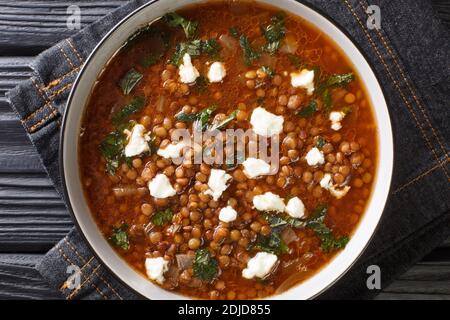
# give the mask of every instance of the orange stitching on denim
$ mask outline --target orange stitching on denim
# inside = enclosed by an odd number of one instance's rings
[[[69,45],[77,57],[80,63],[80,65],[83,61],[82,57],[81,56],[78,51],[73,44],[70,38],[69,38],[67,39],[66,40],[66,41]]]
[[[34,133],[35,132],[37,127],[38,127],[47,121],[52,117],[57,115],[57,111],[55,110],[48,115],[44,118],[29,128],[29,132],[32,133]]]
[[[447,178],[450,180],[450,178],[446,170],[440,161],[436,151],[424,131],[418,120],[417,116],[409,102],[406,98],[398,83],[392,74],[388,66],[384,60],[372,38],[369,33],[365,30],[364,26],[351,5],[349,4],[348,0],[343,0],[346,4],[349,10],[359,24],[362,30],[368,39],[374,50],[381,61],[383,65],[389,76],[394,83],[403,100],[407,106],[410,113],[414,118],[416,123],[416,127],[420,130],[422,135],[426,141],[428,147],[432,152],[438,164],[439,163]]]
[[[378,28],[375,28],[377,33],[381,39],[385,47],[388,51],[394,62],[394,63],[401,74],[403,79],[407,86],[420,110],[428,124],[432,130],[434,136],[439,144],[441,149],[444,153],[446,157],[448,153],[436,131],[424,109],[412,84],[408,77],[406,75],[403,69],[400,65],[396,54],[394,53],[392,48],[386,40],[386,39],[383,35]],[[360,7],[368,14],[364,9],[362,1],[358,0]]]
[[[77,67],[69,71],[63,75],[53,80],[45,86],[41,86],[41,89],[45,91],[46,91],[56,86],[61,83],[61,80],[75,72],[79,71],[81,67]]]
[[[57,249],[61,255],[69,265],[77,265],[71,261],[71,259],[66,256],[60,247],[61,246],[56,246]],[[92,282],[91,285],[106,301],[107,299],[107,298]],[[68,297],[71,297],[73,293],[68,296],[62,292],[63,287],[62,285],[59,289],[60,292],[64,295],[65,295],[67,300],[71,298]],[[75,290],[79,291],[82,287],[82,285],[80,285],[80,287]],[[80,270],[81,275],[86,278],[82,271]],[[84,286],[84,283],[83,284]]]
[[[436,164],[436,165],[424,172],[408,182],[397,188],[393,193],[394,194],[396,194],[405,188],[411,185],[419,180],[423,178],[432,172],[439,168],[440,164]],[[447,161],[444,162],[444,164],[448,162],[448,158]]]
[[[92,280],[93,272],[95,272],[100,266],[99,264],[84,281],[74,290],[70,293],[70,295],[65,299],[69,300],[83,288],[86,284],[91,283],[92,286]],[[102,292],[102,296],[105,297],[103,293]],[[102,291],[97,291],[100,292]]]
[[[49,99],[51,99],[59,95],[72,86],[73,84],[74,83],[70,82],[60,89],[52,93],[49,97]]]
[[[75,67],[71,61],[68,56],[65,52],[60,44],[59,43],[56,45],[60,51],[64,56],[65,57],[67,62],[69,63],[73,70],[74,67],[75,69]]]
[[[78,257],[81,259],[86,266],[88,264],[84,261],[86,261],[82,256],[77,250],[73,244],[66,238],[64,238],[64,241]],[[119,299],[123,300],[123,299],[118,293],[110,284],[110,283],[103,278],[99,273],[95,272],[98,277],[104,282]],[[88,260],[91,261],[94,257],[93,256]]]
[[[37,127],[46,121],[52,116],[56,116],[58,114],[58,110],[53,106],[51,104],[51,100],[48,99],[45,94],[39,87],[36,82],[36,80],[32,77],[31,76],[31,81],[33,85],[34,85],[38,92],[38,93],[45,102],[45,104],[36,110],[31,114],[21,121],[31,134],[32,133],[33,133]],[[30,127],[29,128],[27,124],[26,123],[29,119],[33,117],[47,106],[52,110],[51,114],[50,114],[43,119],[41,120],[37,123]]]

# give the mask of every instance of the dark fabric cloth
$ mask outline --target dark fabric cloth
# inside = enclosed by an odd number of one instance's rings
[[[381,269],[381,283],[384,288],[395,278],[439,244],[449,235],[450,217],[449,209],[450,189],[450,173],[448,150],[450,131],[448,124],[450,113],[448,106],[450,87],[450,33],[436,17],[429,1],[417,0],[371,0],[370,4],[379,6],[381,10],[381,30],[369,30],[366,25],[368,17],[366,9],[369,4],[366,0],[335,0],[327,1],[309,0],[304,1],[320,9],[338,23],[360,47],[372,64],[385,92],[394,131],[395,159],[392,188],[382,221],[370,245],[354,266],[332,287],[319,297],[325,299],[353,299],[374,297],[380,290],[369,290],[366,285],[368,265],[378,265]],[[69,91],[80,68],[95,45],[112,26],[145,1],[132,1],[72,37],[62,41],[37,57],[34,66],[34,76],[11,91],[9,97],[12,105],[40,155],[43,163],[56,187],[60,192],[60,174],[58,170],[58,144],[61,121]],[[139,298],[136,294],[122,284],[97,261],[77,230],[73,230],[47,254],[37,268],[44,278],[67,299],[122,299]],[[67,267],[74,264],[81,268],[81,288],[71,290],[67,280],[70,273]]]

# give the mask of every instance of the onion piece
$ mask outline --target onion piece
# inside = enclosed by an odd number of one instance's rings
[[[237,40],[231,36],[227,34],[222,34],[219,38],[218,42],[226,49],[230,50],[231,51],[235,51],[237,50],[239,45]]]
[[[156,104],[156,111],[160,112],[164,112],[165,109],[166,99],[167,101],[166,96],[162,95],[161,96],[160,95]]]
[[[294,230],[290,227],[286,227],[281,233],[281,238],[284,242],[284,243],[288,245],[293,242],[298,240],[299,239]]]
[[[190,268],[192,265],[194,258],[193,256],[185,254],[177,254],[176,257],[177,264],[179,269],[182,270],[184,270]]]
[[[134,187],[116,187],[112,189],[115,196],[118,197],[132,196],[137,194],[138,193],[138,189]]]
[[[280,49],[280,52],[291,54],[295,54],[299,46],[295,36],[291,35],[286,35],[285,40],[283,45]]]

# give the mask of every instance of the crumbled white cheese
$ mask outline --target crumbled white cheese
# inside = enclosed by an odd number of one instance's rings
[[[320,182],[320,186],[324,189],[328,190],[332,185],[331,178],[331,174],[327,173],[323,176],[323,177]]]
[[[200,75],[197,69],[192,64],[190,55],[186,52],[183,57],[183,62],[179,67],[179,71],[180,81],[184,83],[193,83]]]
[[[155,281],[160,284],[161,284],[165,281],[164,274],[164,273],[168,271],[168,267],[169,263],[168,261],[161,257],[157,257],[159,258],[146,258],[145,262],[145,266],[147,275],[150,279]]]
[[[285,212],[290,216],[294,218],[302,218],[304,215],[305,211],[305,207],[302,201],[302,200],[297,197],[292,197],[288,202],[285,208]]]
[[[158,174],[148,183],[148,187],[150,191],[150,195],[156,198],[165,198],[173,196],[176,194],[176,191],[172,186],[167,176],[163,174]]]
[[[212,83],[217,82],[221,82],[226,75],[226,70],[224,64],[225,63],[219,62],[213,62],[210,67],[207,75],[210,82]]]
[[[283,130],[283,124],[284,120],[283,116],[277,116],[267,111],[263,107],[258,107],[253,110],[250,120],[252,126],[255,133],[262,136],[269,137],[273,135],[280,134]]]
[[[255,277],[262,279],[264,278],[272,271],[278,260],[277,256],[273,254],[265,252],[259,252],[247,262],[247,268],[243,269],[242,276],[247,279],[251,279]]]
[[[306,89],[308,95],[312,95],[314,91],[314,70],[310,70],[304,69],[299,72],[294,72],[290,74],[291,78],[291,85],[294,87],[298,87]]]
[[[215,201],[217,201],[225,190],[226,190],[228,186],[227,185],[228,180],[232,178],[229,174],[226,173],[226,171],[218,169],[211,169],[210,176],[208,182],[209,189],[204,192],[204,193],[212,196]]]
[[[268,175],[270,172],[270,166],[268,163],[261,159],[251,158],[247,158],[242,164],[244,168],[243,172],[248,178],[252,179],[262,175]]]
[[[132,129],[131,133],[127,130],[125,133],[129,135],[129,139],[127,144],[125,147],[125,157],[132,157],[141,154],[141,153],[149,151],[149,147],[148,143],[149,139],[148,135],[145,134],[145,127],[140,124],[136,124]]]
[[[344,112],[340,111],[332,111],[334,112],[330,112],[329,119],[331,122],[331,128],[336,131],[340,130],[342,127],[341,121],[342,121],[346,114]]]
[[[350,186],[346,186],[340,189],[335,188],[335,186],[333,186],[330,188],[330,192],[335,198],[340,199],[346,195],[350,189],[351,188]]]
[[[237,216],[237,212],[231,206],[227,206],[227,207],[222,208],[219,213],[219,220],[227,223],[236,220]]]
[[[172,143],[168,145],[163,149],[158,149],[157,153],[158,155],[168,159],[173,158],[178,158],[180,157],[184,147],[185,147],[189,144],[187,144],[181,141],[175,144]]]
[[[282,198],[281,199],[279,195],[274,194],[270,192],[267,192],[261,195],[257,195],[253,197],[253,204],[256,209],[260,211],[270,211],[283,212],[285,209],[285,205]]]
[[[333,185],[332,182],[331,174],[327,173],[323,177],[320,182],[320,186],[324,189],[329,190],[330,194],[335,197],[335,198],[340,199],[346,195],[350,189],[352,187],[348,186],[344,186],[344,187],[340,189]]]
[[[321,151],[316,147],[314,147],[308,152],[305,158],[308,164],[308,165],[313,166],[321,165],[324,164],[325,160],[323,152]]]

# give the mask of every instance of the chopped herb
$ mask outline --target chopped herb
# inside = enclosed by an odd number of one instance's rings
[[[332,107],[332,99],[328,88],[324,90],[322,94],[323,103],[325,111],[327,112],[331,111]]]
[[[216,39],[210,39],[208,40],[202,41],[202,44],[201,48],[202,52],[206,53],[207,54],[212,58],[218,59],[219,55],[220,45],[217,41]]]
[[[127,124],[121,125],[115,130],[107,135],[100,145],[100,150],[104,159],[106,160],[106,170],[110,175],[114,175],[117,169],[121,164],[125,162],[129,162],[129,159],[125,156],[124,151],[127,141],[127,137],[124,132],[125,129],[131,129],[135,124],[132,120]]]
[[[331,230],[326,225],[324,221],[328,208],[326,204],[321,204],[313,211],[308,219],[298,219],[290,217],[283,217],[278,215],[264,214],[264,217],[272,229],[271,239],[264,239],[264,238],[257,242],[256,249],[271,252],[278,254],[276,248],[280,248],[275,245],[277,243],[277,237],[285,227],[290,226],[293,228],[308,228],[314,231],[321,241],[321,247],[324,252],[328,252],[343,248],[349,240],[347,236],[336,239]]]
[[[236,28],[238,27],[231,27],[230,26],[229,31],[232,37],[233,36],[234,38],[238,38],[240,37],[240,33],[238,29]]]
[[[239,40],[241,48],[243,49],[244,53],[244,61],[246,65],[250,65],[256,60],[260,58],[261,54],[262,53],[258,50],[253,48],[250,43],[248,38],[244,35],[241,35]]]
[[[195,253],[195,257],[193,263],[193,273],[194,277],[204,281],[210,282],[215,279],[218,275],[219,271],[217,262],[211,255],[208,249],[204,248],[198,249]]]
[[[119,111],[112,116],[112,120],[113,124],[117,125],[132,114],[140,110],[145,104],[145,98],[141,96],[137,96],[127,104]]]
[[[298,112],[297,111],[297,116],[304,117],[302,118],[310,117],[318,110],[317,107],[317,103],[315,100],[311,100],[308,105],[303,108]]]
[[[154,226],[162,226],[172,221],[173,215],[173,213],[171,209],[169,208],[166,209],[161,211],[156,212],[152,217],[151,220]]]
[[[189,123],[195,121],[197,118],[197,114],[195,113],[188,113],[180,112],[175,115],[175,119],[181,122],[185,122]]]
[[[325,139],[321,136],[319,136],[316,143],[316,147],[319,149],[322,149],[325,144],[327,143]]]
[[[136,69],[132,69],[127,72],[127,74],[121,79],[120,83],[119,83],[123,93],[127,96],[133,89],[141,80],[143,77],[143,75],[135,70]]]
[[[194,88],[199,93],[204,93],[207,91],[207,87],[209,83],[208,79],[203,75],[200,75],[196,80]]]
[[[328,228],[324,222],[328,207],[324,204],[320,204],[314,211],[311,216],[306,222],[306,226],[310,229],[314,231],[321,241],[321,247],[324,252],[328,252],[343,248],[348,243],[349,239],[346,235],[338,239],[333,235],[332,231]]]
[[[215,111],[217,109],[217,105],[214,105],[214,104],[206,108],[199,112],[195,113],[188,113],[180,112],[175,115],[175,119],[182,122],[188,122],[186,123],[194,122],[194,123],[193,127],[201,129],[202,131],[208,128],[208,123],[211,116]]]
[[[179,66],[181,64],[183,56],[187,53],[191,56],[197,56],[201,54],[202,42],[201,40],[192,40],[194,41],[186,42],[182,42],[178,44],[177,45],[174,53],[170,59],[168,63]]]
[[[281,12],[271,18],[271,24],[270,24],[261,30],[267,42],[263,47],[263,50],[271,54],[275,54],[281,46],[282,41],[285,35],[285,14]]]
[[[268,236],[263,236],[259,235],[253,247],[253,249],[267,252],[272,253],[277,255],[281,255],[289,252],[289,248],[286,244],[281,238],[280,234],[277,232],[273,232]]]
[[[295,68],[299,69],[304,65],[299,57],[293,54],[288,54],[288,58],[290,62]]]
[[[113,232],[109,239],[110,242],[115,246],[121,248],[126,251],[130,247],[128,235],[128,225],[124,222],[120,227],[116,228],[113,228]]]
[[[260,68],[262,72],[263,72],[267,75],[269,79],[273,78],[273,77],[275,74],[274,70],[271,67],[267,66],[263,66]]]
[[[161,46],[156,52],[152,52],[142,59],[141,64],[142,66],[146,68],[156,64],[157,63],[163,58],[169,48],[170,42],[170,38],[169,34],[163,31],[161,31],[158,35],[161,42]]]
[[[341,87],[346,85],[353,81],[355,77],[353,73],[349,73],[345,74],[340,74],[342,75],[336,74],[332,75],[328,77],[325,81],[324,85],[327,87]]]
[[[203,53],[207,54],[211,57],[217,59],[219,56],[220,46],[216,39],[211,39],[203,41],[204,40],[194,40],[187,42],[182,42],[177,45],[174,53],[169,61],[172,64],[177,66],[181,64],[183,56],[187,53],[191,56],[198,56]]]
[[[204,109],[198,113],[197,114],[196,120],[194,122],[193,126],[196,130],[200,130],[203,131],[208,127],[208,123],[211,116],[215,111],[218,107],[215,105],[208,106],[210,107]]]
[[[162,19],[165,22],[171,27],[182,27],[184,31],[186,36],[188,39],[192,39],[196,37],[197,36],[198,26],[198,22],[196,21],[192,21],[188,20],[176,13],[172,12],[164,15]]]
[[[284,227],[289,226],[293,227],[294,228],[301,228],[305,226],[305,224],[303,220],[291,217],[282,217],[278,215],[265,214],[264,217],[269,224],[272,229],[274,230],[281,231]]]
[[[210,125],[208,128],[209,131],[219,130],[225,128],[229,123],[235,119],[238,111],[236,110],[231,113],[230,114],[230,115],[220,122]]]

